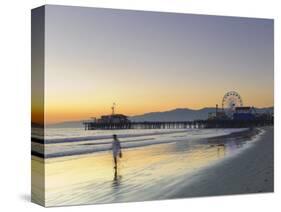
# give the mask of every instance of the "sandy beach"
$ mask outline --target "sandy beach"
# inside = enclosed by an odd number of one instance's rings
[[[181,190],[177,192],[167,195],[172,198],[218,195],[245,194],[249,193],[270,192],[274,192],[274,175],[273,160],[274,156],[273,151],[273,127],[267,127],[262,129],[265,131],[255,143],[249,148],[235,156],[225,160],[216,165],[208,168],[198,174],[198,178],[191,184],[184,186],[184,182]]]
[[[45,206],[75,205],[82,204],[140,201],[190,197],[267,192],[273,192],[273,127],[267,127],[259,129],[248,130],[223,136],[190,140],[182,140],[135,148],[123,149],[123,157],[119,162],[119,166],[116,173],[113,168],[112,154],[108,151],[88,154],[45,159],[45,199]],[[38,172],[43,164],[43,159],[32,156],[32,170],[34,174],[34,179],[42,173]],[[34,180],[33,201],[39,202],[40,197],[36,197],[36,180]]]

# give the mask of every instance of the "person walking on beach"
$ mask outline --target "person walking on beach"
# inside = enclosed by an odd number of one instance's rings
[[[114,160],[114,169],[117,169],[117,160],[118,156],[120,159],[122,156],[120,141],[118,140],[117,135],[114,134],[113,136],[112,149],[113,156]]]

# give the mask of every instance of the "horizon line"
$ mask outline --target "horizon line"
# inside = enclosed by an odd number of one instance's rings
[[[209,108],[213,108],[215,109],[217,107],[206,107],[208,106],[197,109],[194,109],[186,107],[181,107],[173,108],[161,111],[156,111],[146,112],[141,114],[129,115],[127,117],[139,116],[152,113],[158,113],[167,112],[175,110],[183,109],[197,111]],[[63,123],[68,122],[76,122],[81,121],[88,120],[92,117],[88,117],[88,119],[78,119],[66,120],[57,122],[43,123],[47,126],[48,125],[54,125]],[[259,109],[270,108],[274,108],[274,105],[270,106],[261,107],[247,106],[249,107],[253,107]],[[32,122],[32,120],[31,119],[31,123],[34,124],[42,125],[42,123]],[[222,109],[222,107],[218,107],[218,109]],[[103,114],[106,115],[112,115],[110,114]],[[123,114],[121,113],[115,113],[118,114]],[[99,115],[98,117],[100,117]]]

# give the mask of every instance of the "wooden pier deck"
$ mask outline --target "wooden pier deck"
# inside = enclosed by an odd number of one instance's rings
[[[249,120],[245,121],[239,120],[198,120],[194,121],[182,121],[172,122],[174,121],[168,122],[136,122],[114,123],[101,123],[93,121],[84,121],[83,123],[85,130],[99,130],[130,129],[176,129],[199,128],[201,129],[206,128],[246,128],[251,127],[264,126],[273,125],[273,120]]]

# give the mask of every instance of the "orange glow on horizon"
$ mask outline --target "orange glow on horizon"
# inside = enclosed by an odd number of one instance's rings
[[[101,105],[97,106],[93,105],[80,105],[79,107],[75,106],[72,107],[67,104],[65,105],[54,105],[46,107],[45,114],[45,123],[50,124],[68,121],[73,121],[86,120],[92,117],[99,117],[102,115],[106,115],[111,114],[111,104],[109,103],[103,106]],[[115,112],[129,116],[140,115],[145,113],[156,112],[160,112],[167,111],[179,108],[185,108],[198,110],[207,107],[215,107],[216,104],[218,104],[220,108],[222,103],[214,101],[205,102],[205,104],[201,102],[190,104],[183,102],[168,102],[165,104],[157,104],[158,100],[153,102],[147,102],[147,104],[138,105],[136,104],[130,105],[126,105],[123,103],[117,104]],[[260,101],[256,100],[257,101],[252,101],[252,104],[248,104],[248,101],[244,102],[244,106],[266,107],[270,107],[274,105],[270,103],[270,97],[265,104],[260,104]]]
[[[44,76],[37,72],[38,78],[34,86],[39,101],[43,95],[44,101],[44,117],[47,124],[69,121],[82,120],[111,114],[111,105],[116,102],[116,112],[127,116],[140,115],[145,113],[166,111],[181,108],[198,109],[209,107],[221,106],[222,99],[225,93],[233,90],[239,93],[243,100],[244,106],[265,107],[274,106],[274,24],[272,19],[254,19],[230,17],[186,15],[180,14],[169,15],[162,13],[156,16],[149,12],[124,12],[103,11],[97,12],[81,8],[61,9],[50,6],[48,10],[52,14],[45,17],[46,24],[44,58]],[[35,119],[39,120],[39,115],[33,115]],[[38,59],[37,66],[42,65]]]

